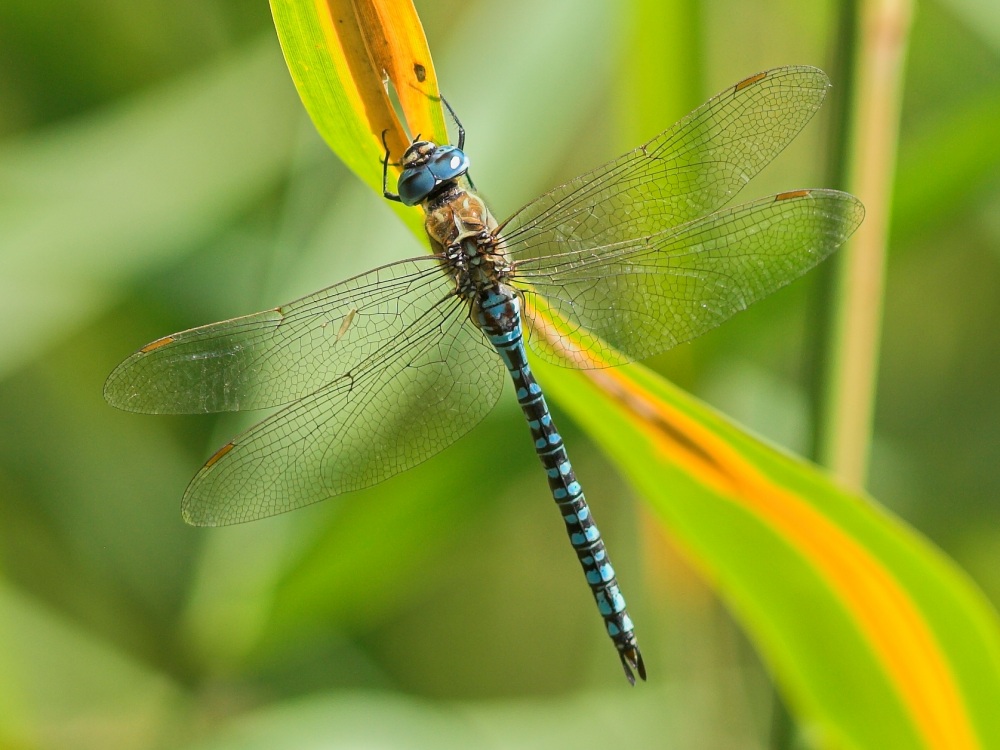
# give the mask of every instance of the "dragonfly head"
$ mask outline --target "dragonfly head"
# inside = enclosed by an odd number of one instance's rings
[[[409,206],[417,205],[437,190],[440,186],[465,174],[469,168],[469,161],[466,155],[457,147],[450,145],[439,146],[429,141],[415,140],[404,154],[401,162],[403,169],[398,181],[397,191],[402,202]]]

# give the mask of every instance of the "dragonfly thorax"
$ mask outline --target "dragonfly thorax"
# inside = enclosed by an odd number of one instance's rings
[[[440,191],[446,189],[458,178],[465,174],[469,168],[469,160],[462,150],[452,145],[439,146],[430,141],[417,140],[413,142],[404,154],[401,164],[403,169],[398,181],[397,190],[401,202],[409,206],[416,205],[432,197]]]
[[[502,241],[497,232],[498,225],[485,203],[478,195],[455,184],[441,192],[434,200],[425,202],[425,229],[436,251],[445,261],[448,273],[455,281],[457,294],[471,303],[486,290],[495,289],[509,277],[511,270]]]

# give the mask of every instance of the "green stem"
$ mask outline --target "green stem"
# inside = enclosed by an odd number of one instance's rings
[[[912,9],[910,0],[870,0],[859,3],[859,42],[852,85],[847,162],[847,187],[866,204],[866,220],[848,245],[837,254],[833,320],[818,449],[818,460],[849,486],[862,488],[867,480],[884,289],[884,271],[896,153],[905,56]]]

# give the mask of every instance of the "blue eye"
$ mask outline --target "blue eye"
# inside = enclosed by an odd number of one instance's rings
[[[468,171],[469,161],[466,155],[455,146],[442,146],[435,149],[428,162],[427,167],[434,176],[440,181],[455,179]]]
[[[399,179],[397,189],[401,201],[406,205],[411,206],[420,203],[442,182],[455,179],[468,171],[469,161],[466,155],[457,146],[437,146],[424,163],[419,166],[405,168]]]
[[[439,182],[429,170],[427,164],[416,168],[404,170],[399,179],[397,189],[401,202],[408,206],[418,205],[431,192]]]

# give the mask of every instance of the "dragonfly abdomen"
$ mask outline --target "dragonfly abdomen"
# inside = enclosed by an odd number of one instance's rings
[[[608,633],[617,648],[628,680],[634,685],[634,672],[645,680],[645,669],[628,612],[602,538],[574,472],[560,434],[553,421],[542,391],[527,362],[520,319],[518,298],[501,287],[481,297],[476,311],[477,321],[501,357],[515,384],[517,400],[528,422],[536,452],[547,474],[550,490],[563,518],[571,543],[583,569]]]

